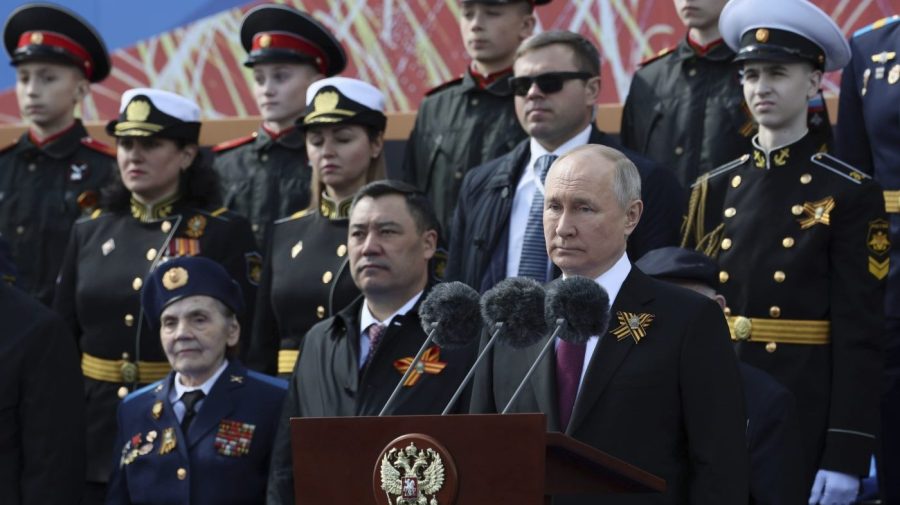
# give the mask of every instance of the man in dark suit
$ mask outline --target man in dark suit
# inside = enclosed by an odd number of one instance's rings
[[[267,501],[270,505],[294,504],[294,496],[289,421],[291,417],[366,416],[378,415],[426,338],[419,319],[418,309],[429,288],[429,263],[437,247],[439,225],[433,208],[423,194],[410,185],[399,181],[382,180],[368,184],[356,193],[350,210],[348,248],[351,276],[363,295],[339,313],[314,325],[302,340],[299,357],[291,379],[274,449]],[[438,414],[442,411],[474,360],[474,345],[464,349],[448,350],[433,346],[424,352],[422,367],[407,380],[393,407],[386,412],[393,415]]]
[[[609,294],[611,309],[610,331],[580,344],[557,341],[553,359],[544,359],[528,387],[511,410],[517,412],[544,412],[551,431],[560,431],[667,480],[666,493],[610,498],[603,503],[680,504],[747,504],[748,494],[748,466],[745,442],[745,420],[739,372],[729,342],[728,329],[719,307],[712,301],[688,290],[651,279],[632,266],[625,251],[627,238],[637,226],[643,210],[638,171],[622,153],[605,146],[582,146],[556,161],[547,177],[543,224],[549,256],[566,276],[578,275],[595,279]],[[471,410],[478,413],[502,410],[542,346],[536,345],[520,350],[500,347],[493,350],[489,366],[480,369],[473,387]],[[593,497],[556,497],[554,504],[596,504]]]
[[[801,476],[802,447],[796,401],[792,394],[769,374],[755,367],[739,362],[747,419],[747,444],[750,456],[750,503],[757,505],[793,505],[803,503],[807,490],[803,484]],[[726,306],[726,299],[716,291],[719,270],[715,260],[695,251],[677,247],[665,247],[650,252],[634,263],[646,275],[687,288],[716,301],[723,310]]]
[[[234,359],[240,337],[238,317],[244,307],[241,289],[221,265],[210,259],[198,256],[176,258],[161,265],[147,277],[142,294],[142,306],[154,329],[158,329],[162,344],[173,370],[167,377],[127,396],[119,406],[115,464],[108,488],[107,504],[147,504],[200,503],[233,504],[261,503],[264,499],[272,445],[286,386],[284,381],[249,371]]]
[[[515,77],[511,80],[518,120],[530,137],[507,154],[469,171],[464,180],[452,226],[447,278],[464,282],[484,292],[505,277],[524,276],[546,281],[555,275],[544,249],[540,211],[543,194],[543,179],[552,160],[583,144],[602,144],[622,150],[638,166],[643,188],[642,198],[646,205],[645,218],[629,240],[628,252],[634,258],[654,248],[676,244],[683,201],[681,189],[671,172],[640,156],[622,149],[612,137],[597,130],[593,124],[595,106],[600,90],[600,57],[596,48],[581,35],[564,31],[548,31],[529,38],[518,49],[513,69]]]

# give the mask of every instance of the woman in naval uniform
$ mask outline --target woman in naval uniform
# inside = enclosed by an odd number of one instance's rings
[[[346,246],[350,205],[355,192],[367,183],[384,177],[383,139],[386,122],[383,94],[370,84],[351,78],[331,77],[316,82],[308,88],[306,113],[299,127],[305,131],[307,154],[313,169],[310,207],[287,218],[275,222],[261,281],[248,363],[251,367],[267,373],[290,374],[297,359],[300,340],[314,324],[332,315],[360,295],[350,276]]]
[[[58,281],[54,307],[66,319],[80,346],[85,386],[88,458],[87,463],[87,503],[101,503],[112,465],[117,403],[134,387],[164,378],[170,369],[157,334],[152,334],[139,305],[142,280],[156,267],[172,257],[201,255],[219,261],[242,286],[247,302],[255,302],[254,276],[258,277],[261,261],[247,220],[218,207],[217,180],[212,168],[198,156],[199,108],[194,102],[167,91],[140,88],[124,92],[118,119],[111,121],[106,130],[117,139],[118,178],[104,192],[100,209],[75,224]]]

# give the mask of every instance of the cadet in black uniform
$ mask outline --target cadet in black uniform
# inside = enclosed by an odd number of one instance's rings
[[[534,5],[548,4],[552,0],[462,0],[460,8],[460,30],[465,49],[472,61],[463,75],[428,92],[418,109],[415,125],[406,145],[402,178],[415,185],[426,194],[434,206],[442,227],[446,230],[451,222],[462,180],[468,170],[507,153],[527,136],[516,118],[513,96],[509,83],[516,50],[519,44],[532,33],[535,24]]]
[[[840,70],[851,57],[845,38],[829,16],[807,1],[731,0],[722,12],[720,30],[742,65],[744,96],[760,127],[749,154],[700,178],[694,186],[683,242],[719,259],[719,291],[728,299],[729,321],[740,359],[771,374],[795,395],[799,407],[804,452],[803,477],[810,504],[852,503],[856,496],[860,477],[868,474],[870,457],[875,447],[882,357],[883,276],[875,266],[887,261],[889,242],[881,189],[863,173],[820,150],[820,145],[806,129],[807,100],[817,92],[824,71]]]
[[[359,296],[359,290],[353,283],[348,266],[347,247],[347,222],[352,197],[364,184],[384,177],[383,137],[386,124],[384,96],[376,87],[362,81],[340,77],[331,77],[316,82],[309,87],[306,113],[299,127],[306,135],[307,152],[313,169],[311,206],[287,218],[275,222],[260,286],[249,365],[266,373],[291,374],[302,338],[314,324],[334,314]]]
[[[68,10],[45,4],[29,4],[16,9],[8,19],[3,32],[5,46],[16,69],[16,93],[21,115],[30,128],[17,142],[0,148],[0,231],[10,243],[19,272],[19,283],[28,292],[47,305],[51,304],[56,279],[73,222],[97,204],[100,189],[109,181],[115,166],[111,149],[91,138],[79,120],[74,117],[75,108],[89,92],[89,83],[102,81],[110,72],[110,61],[103,41],[90,25]]]
[[[722,40],[718,28],[718,19],[726,0],[705,0],[697,2],[674,0],[679,17],[688,29],[687,35],[675,47],[663,50],[656,56],[644,61],[634,75],[623,110],[621,136],[623,145],[673,169],[680,183],[686,188],[699,176],[750,150],[750,140],[757,131],[755,121],[744,101],[737,67],[733,62],[735,54]],[[808,121],[811,131],[824,143],[831,141],[831,128],[822,93],[810,99]]]
[[[222,143],[212,149],[217,155],[214,166],[221,179],[225,206],[250,220],[258,242],[263,248],[267,247],[267,230],[271,222],[307,207],[310,202],[310,175],[302,133],[295,128],[295,123],[305,110],[307,86],[316,80],[339,73],[346,67],[346,57],[343,48],[330,31],[307,14],[284,5],[262,5],[248,12],[243,21],[240,32],[241,43],[249,55],[244,65],[253,70],[253,91],[263,122],[258,130],[251,135]]]
[[[103,207],[75,224],[60,276],[54,306],[64,317],[80,345],[87,403],[88,482],[87,503],[100,502],[111,468],[117,403],[136,385],[155,382],[171,370],[158,340],[150,331],[140,307],[140,291],[146,274],[171,257],[203,255],[222,263],[233,278],[240,280],[248,310],[255,299],[255,284],[262,264],[247,220],[218,206],[217,183],[213,170],[198,155],[199,109],[194,102],[172,93],[139,87],[123,94],[119,118],[110,122],[106,129],[116,138],[120,177],[104,196]]]

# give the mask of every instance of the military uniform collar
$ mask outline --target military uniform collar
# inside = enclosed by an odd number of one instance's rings
[[[512,96],[512,90],[509,83],[509,77],[512,76],[512,71],[506,72],[504,76],[499,76],[492,81],[487,87],[481,88],[476,77],[472,74],[470,66],[463,75],[460,90],[464,93],[474,90],[482,90],[498,96]]]
[[[262,123],[255,134],[256,138],[255,146],[257,150],[266,150],[277,144],[293,150],[301,149],[305,149],[305,138],[301,131],[295,127],[288,129],[277,134],[268,130]]]
[[[66,129],[50,137],[39,143],[32,136],[30,130],[24,133],[21,138],[21,144],[27,148],[42,152],[48,156],[55,159],[63,159],[72,155],[81,145],[81,140],[89,135],[81,121],[76,119],[73,124]]]
[[[735,53],[721,40],[707,45],[705,52],[701,53],[689,42],[689,36],[686,35],[680,42],[677,49],[677,58],[680,60],[686,60],[692,58],[701,58],[718,62],[729,62],[735,57]]]
[[[824,151],[826,146],[817,146],[814,136],[808,131],[805,135],[798,140],[794,142],[768,150],[764,149],[759,143],[758,134],[752,138],[752,158],[751,162],[754,167],[768,169],[791,165],[793,163],[809,160],[812,155]]]
[[[344,200],[340,202],[336,202],[328,197],[326,193],[323,192],[320,198],[319,209],[320,214],[324,217],[331,220],[345,220],[349,218],[350,209],[352,202],[352,197]]]
[[[142,222],[146,223],[156,221],[168,217],[174,211],[174,205],[180,198],[180,194],[176,193],[170,197],[151,205],[146,205],[138,201],[132,196],[131,199],[131,210],[132,216]]]

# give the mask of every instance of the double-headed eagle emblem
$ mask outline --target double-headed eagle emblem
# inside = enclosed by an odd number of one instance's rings
[[[381,476],[381,487],[385,492],[389,501],[395,505],[440,505],[435,495],[442,489],[445,478],[445,468],[440,456],[434,449],[430,448],[420,450],[411,442],[404,450],[396,447],[390,449],[382,459],[380,470]]]

